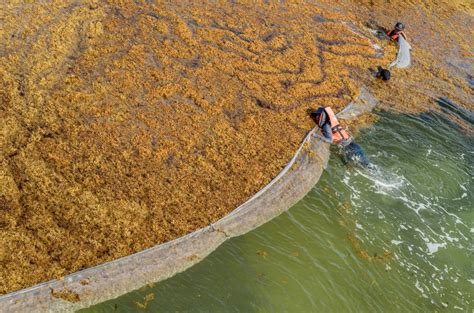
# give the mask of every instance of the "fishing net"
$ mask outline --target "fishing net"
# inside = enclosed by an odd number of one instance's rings
[[[307,134],[293,157],[279,174],[267,185],[244,203],[222,219],[206,227],[169,242],[161,244],[137,253],[68,275],[61,280],[53,280],[0,297],[0,312],[61,312],[78,310],[119,296],[148,284],[166,279],[196,264],[213,251],[227,239],[244,234],[269,221],[291,207],[308,193],[317,182],[327,165],[329,154],[329,142],[318,133],[316,127]],[[340,118],[349,120],[372,110],[378,101],[362,86],[359,98],[336,115]]]
[[[315,185],[327,163],[329,155],[329,144],[322,140],[313,129],[305,138],[293,158],[271,182],[251,198],[228,215],[215,223],[177,239],[128,256],[68,275],[63,279],[50,281],[0,297],[0,312],[57,312],[72,311],[114,298],[150,283],[160,281],[186,269],[203,259],[227,239],[241,235],[265,223],[288,209],[304,196]]]
[[[404,36],[399,36],[398,41],[399,45],[399,49],[396,60],[391,63],[390,66],[391,67],[395,66],[399,68],[405,68],[409,67],[411,62],[411,58],[410,53],[411,47],[407,41],[402,37]]]
[[[375,97],[368,92],[366,88],[361,87],[359,96],[357,100],[353,101],[348,105],[347,105],[345,109],[336,114],[339,119],[350,120],[365,113],[369,112],[377,105],[378,101]]]

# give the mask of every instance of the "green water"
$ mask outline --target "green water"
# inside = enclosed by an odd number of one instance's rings
[[[448,120],[450,113],[442,114],[427,113],[417,116],[380,113],[380,120],[373,126],[362,131],[357,140],[364,148],[376,167],[370,170],[344,166],[334,150],[328,167],[319,182],[305,198],[287,212],[261,227],[243,236],[229,240],[203,261],[188,270],[152,287],[146,287],[80,312],[469,312],[473,311],[474,278],[473,247],[474,217],[472,183],[474,156],[474,138]],[[154,297],[143,310],[135,302],[145,303],[144,298],[152,293]]]

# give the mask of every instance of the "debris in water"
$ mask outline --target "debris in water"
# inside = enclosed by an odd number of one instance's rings
[[[258,250],[256,253],[257,255],[262,257],[265,258],[266,258],[268,254],[267,252],[262,250]]]

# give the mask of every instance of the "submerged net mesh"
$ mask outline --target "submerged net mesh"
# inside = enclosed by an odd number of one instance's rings
[[[378,101],[374,96],[369,93],[365,87],[361,87],[360,95],[357,100],[352,102],[343,110],[336,114],[339,119],[350,120],[363,114],[369,112],[377,105]]]
[[[277,177],[255,195],[224,218],[204,228],[177,239],[128,256],[71,274],[60,280],[53,280],[0,297],[0,312],[60,312],[77,310],[118,296],[150,283],[160,281],[186,269],[203,259],[227,239],[241,235],[261,225],[282,213],[296,203],[315,185],[327,163],[329,155],[329,144],[316,135],[314,128],[305,138],[294,156]]]
[[[398,42],[399,44],[399,49],[396,60],[391,63],[390,66],[391,67],[395,66],[399,68],[405,68],[409,67],[411,62],[411,58],[410,53],[411,47],[407,41],[402,37],[404,36],[399,36]]]

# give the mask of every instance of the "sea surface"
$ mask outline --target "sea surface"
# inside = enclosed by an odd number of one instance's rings
[[[434,100],[443,110],[439,112],[430,111],[416,115],[376,112],[379,118],[373,125],[360,131],[355,140],[364,148],[373,164],[372,170],[344,165],[338,156],[337,148],[333,148],[329,164],[318,183],[306,197],[285,213],[250,233],[227,241],[208,257],[193,267],[165,281],[149,286],[79,312],[347,312],[473,312],[474,278],[473,238],[474,228],[473,188],[474,162],[473,113],[458,108],[445,99]],[[458,126],[460,120],[464,121],[463,127]]]

